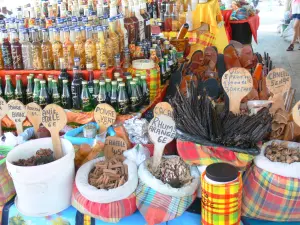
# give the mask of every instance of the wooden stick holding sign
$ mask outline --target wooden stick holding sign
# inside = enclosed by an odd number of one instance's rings
[[[50,104],[45,107],[42,112],[42,124],[48,129],[51,134],[53,145],[53,149],[55,158],[58,159],[62,157],[63,155],[61,143],[59,134],[60,130],[64,128],[67,122],[67,117],[65,112],[63,108],[55,104]]]
[[[154,115],[154,117],[156,117],[163,114],[164,115],[166,115],[173,118],[173,109],[171,105],[167,102],[161,102],[157,104],[155,105],[157,106],[155,106],[153,111]]]
[[[35,135],[37,135],[37,133],[41,123],[42,123],[42,108],[37,104],[33,102],[27,104],[26,108],[27,112],[27,117],[29,121],[30,121],[34,128]]]
[[[160,115],[158,116],[153,118],[150,122],[148,128],[149,137],[154,144],[154,154],[152,164],[152,168],[155,172],[160,164],[164,149],[166,145],[172,141],[175,137],[176,133],[176,129],[174,120],[170,117],[165,115]]]
[[[106,138],[105,143],[104,150],[104,154],[106,159],[110,159],[114,157],[124,159],[123,152],[127,150],[127,145],[125,141],[122,138],[114,136],[110,136]]]
[[[99,125],[100,129],[99,130],[101,135],[104,132],[106,132],[107,128],[115,123],[116,119],[116,113],[114,108],[108,104],[104,103],[102,104],[98,104],[94,112],[94,118],[98,125]]]
[[[5,100],[1,97],[0,98],[0,136],[2,136],[2,120],[7,114],[8,110],[8,106]]]
[[[222,77],[222,85],[229,98],[229,109],[232,113],[237,114],[241,113],[240,112],[240,103],[243,98],[248,94],[249,94],[253,87],[253,82],[251,74],[245,69],[243,68],[232,68],[225,72],[225,73]]]
[[[23,122],[25,121],[26,117],[26,109],[23,103],[18,100],[10,100],[8,103],[8,117],[15,123],[17,131],[17,134],[20,135],[23,131]]]
[[[295,105],[292,110],[292,114],[294,122],[299,126],[300,126],[300,101],[298,101]]]

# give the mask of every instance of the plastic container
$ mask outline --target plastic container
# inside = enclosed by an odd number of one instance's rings
[[[56,161],[43,165],[26,167],[16,166],[11,163],[15,161],[32,157],[40,148],[48,148],[52,149],[53,147],[51,138],[43,138],[26,142],[23,144],[16,147],[8,153],[6,160],[6,163],[8,171],[13,180],[17,194],[15,201],[15,204],[18,210],[23,214],[27,216],[36,216],[34,217],[48,216],[62,211],[71,205],[72,186],[74,181],[75,170],[74,163],[74,159],[75,155],[73,145],[68,140],[62,139],[61,140],[64,156]]]

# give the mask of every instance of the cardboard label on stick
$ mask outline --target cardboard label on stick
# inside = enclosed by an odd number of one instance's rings
[[[102,104],[98,104],[94,112],[94,118],[100,127],[100,134],[106,131],[108,127],[114,124],[116,119],[117,114],[116,113],[114,108],[108,104],[104,103]]]
[[[222,77],[222,85],[229,98],[229,107],[230,111],[236,114],[240,113],[240,103],[243,98],[248,94],[250,93],[253,87],[253,82],[251,74],[245,69],[243,68],[232,68],[225,72],[225,73]]]
[[[59,135],[60,130],[64,128],[67,122],[67,117],[65,112],[63,108],[55,104],[50,104],[45,107],[42,112],[42,124],[48,129],[51,134],[53,145],[53,149],[56,160],[57,159],[61,158],[63,155],[61,143]]]
[[[23,131],[23,122],[25,121],[27,113],[26,114],[26,109],[23,103],[18,100],[10,100],[8,103],[8,117],[15,123],[18,135],[22,133]]]
[[[153,111],[154,115],[154,117],[156,117],[160,115],[166,115],[170,117],[173,117],[173,110],[171,105],[167,102],[162,102],[158,103],[155,107]]]
[[[35,134],[37,134],[37,132],[41,123],[42,123],[42,111],[41,107],[37,104],[33,102],[32,102],[28,104],[27,104],[26,108],[27,112],[27,116],[29,121],[30,121],[34,128]]]
[[[119,157],[124,158],[123,153],[123,152],[127,150],[127,145],[125,141],[122,138],[114,136],[108,136],[105,141],[104,152],[105,158],[108,159],[115,157]]]
[[[268,73],[266,80],[266,84],[269,91],[274,95],[281,94],[282,96],[290,89],[291,85],[291,78],[287,71],[281,68],[275,68]]]
[[[300,101],[298,101],[295,105],[292,110],[292,114],[294,122],[299,126],[300,126]]]
[[[165,146],[169,143],[175,138],[176,132],[176,128],[174,120],[170,117],[165,115],[159,115],[158,117],[154,117],[150,122],[148,128],[149,137],[154,144],[154,153],[152,165],[153,171],[156,171],[161,161],[161,160]]]
[[[7,114],[8,110],[8,106],[5,100],[1,97],[0,98],[0,137],[2,134],[2,120]]]

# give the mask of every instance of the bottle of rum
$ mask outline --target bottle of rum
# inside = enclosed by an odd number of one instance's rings
[[[115,52],[114,47],[115,47],[113,41],[108,35],[108,29],[107,27],[103,27],[104,34],[106,46],[106,53],[108,64],[105,64],[109,67],[112,67],[114,64],[114,54],[116,51]]]
[[[41,46],[42,50],[43,69],[46,70],[53,70],[53,58],[52,45],[50,41],[49,40],[48,32],[47,29],[43,29],[42,31],[43,41]]]
[[[12,55],[13,65],[13,69],[16,70],[22,70],[23,68],[22,53],[22,49],[21,45],[19,41],[19,37],[17,32],[16,30],[12,30],[10,33],[10,40],[12,40],[11,47]]]
[[[85,52],[86,64],[90,64],[94,67],[91,69],[95,69],[97,68],[96,51],[96,45],[92,36],[92,29],[91,27],[87,27],[86,30],[86,37],[85,48]]]
[[[100,68],[101,63],[105,63],[107,66],[108,64],[107,49],[104,34],[102,26],[97,28],[98,34],[98,42],[96,44],[97,68],[97,69],[101,69]]]
[[[115,22],[114,24],[115,19],[113,18],[109,18],[109,38],[112,42],[113,46],[112,45],[113,49],[113,56],[114,56],[120,53],[119,38],[119,37],[116,33],[115,26]]]
[[[58,87],[59,93],[62,93],[63,85],[63,80],[65,80],[69,81],[70,76],[69,75],[67,72],[67,68],[65,67],[65,63],[64,58],[60,58],[60,69],[61,67],[60,73],[58,77]]]
[[[145,34],[145,39],[150,40],[151,38],[151,32],[150,17],[151,19],[149,12],[148,14],[146,7],[147,9],[146,3],[142,2],[144,3],[141,3],[141,6],[140,13],[144,20]]]
[[[172,16],[170,10],[170,4],[168,3],[166,3],[166,10],[164,16],[164,31],[168,32],[172,31]]]
[[[12,54],[11,49],[11,45],[9,41],[7,30],[2,30],[2,42],[1,46],[3,59],[4,67],[5,70],[12,70],[13,68]]]
[[[114,60],[115,58],[115,63],[113,71],[113,75],[115,72],[118,72],[122,78],[123,76],[123,71],[121,67],[121,63],[120,54],[116,54],[118,55],[115,55]]]
[[[55,28],[54,31],[54,43],[52,45],[53,55],[53,59],[54,69],[56,70],[60,70],[60,61],[59,61],[63,56],[63,50],[62,43],[60,41],[60,33],[59,29]]]
[[[145,38],[145,29],[144,18],[141,16],[140,11],[140,6],[138,0],[136,0],[134,8],[135,10],[134,12],[137,19],[138,19],[139,31],[138,41],[142,42]]]
[[[79,57],[80,59],[80,65],[81,69],[85,69],[86,62],[85,57],[85,44],[82,37],[81,32],[81,31],[80,27],[76,27],[75,30],[75,34],[74,51],[74,57]]]
[[[33,65],[33,69],[36,70],[42,70],[43,68],[42,57],[42,53],[41,44],[38,36],[38,32],[34,29],[33,29],[29,32],[31,32],[32,42],[32,51]]]
[[[127,30],[128,34],[128,42],[129,44],[133,43],[137,43],[136,42],[138,38],[139,30],[138,19],[135,17],[134,12],[132,9],[133,8],[133,4],[130,2],[128,2],[128,5],[125,1],[124,4],[124,13],[125,11],[124,25]]]
[[[119,14],[118,18],[120,30],[122,30],[123,35],[124,39],[124,48],[128,48],[129,42],[128,32],[124,25],[124,16],[123,14]]]
[[[65,67],[66,68],[71,71],[74,65],[74,45],[70,38],[69,28],[65,27],[64,30],[64,34],[63,51],[63,55]]]
[[[115,23],[114,27],[115,25],[117,35],[119,36],[119,46],[121,55],[123,56],[124,50],[124,45],[125,47],[124,40],[125,38],[124,33],[121,27],[120,20],[120,16],[118,16],[120,15],[116,16],[116,18],[114,22]]]

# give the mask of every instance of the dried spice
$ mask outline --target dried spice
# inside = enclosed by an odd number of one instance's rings
[[[36,152],[35,156],[33,156],[27,159],[20,159],[17,161],[11,163],[17,166],[34,166],[43,165],[55,161],[54,157],[53,152],[51,149],[41,149]]]
[[[107,189],[105,190],[116,188],[122,186],[128,179],[128,168],[126,164],[123,164],[123,161],[119,159],[113,158],[111,160],[101,161],[96,163],[94,168],[90,171],[88,178],[88,180],[89,184],[99,189]]]
[[[272,142],[272,144],[267,146],[265,150],[265,155],[270,161],[275,162],[279,162],[286,163],[290,164],[296,162],[300,162],[300,149],[298,148],[288,148],[286,143],[279,144],[275,142]]]

